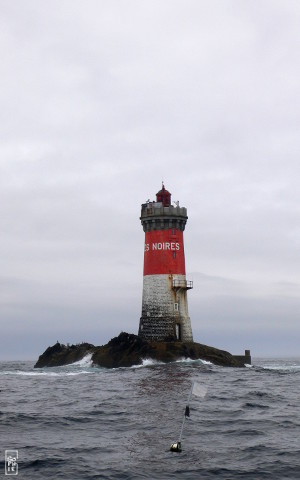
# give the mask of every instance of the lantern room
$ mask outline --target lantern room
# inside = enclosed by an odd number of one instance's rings
[[[163,185],[162,183],[162,188],[156,195],[156,200],[157,202],[161,202],[164,207],[170,206],[171,202],[171,193],[165,189],[164,183]]]

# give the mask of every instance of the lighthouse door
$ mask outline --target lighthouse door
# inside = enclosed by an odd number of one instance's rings
[[[181,333],[180,324],[177,323],[175,326],[175,328],[176,340],[180,340],[181,338]]]

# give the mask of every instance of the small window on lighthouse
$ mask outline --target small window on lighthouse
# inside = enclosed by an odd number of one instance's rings
[[[174,311],[178,311],[179,310],[179,306],[178,303],[174,303]]]
[[[176,253],[177,252],[173,251],[173,256],[174,260],[176,257]]]

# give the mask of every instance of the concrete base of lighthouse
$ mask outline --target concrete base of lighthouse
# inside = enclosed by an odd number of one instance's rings
[[[139,332],[139,336],[149,341],[175,341],[192,342],[193,338],[190,319],[188,314],[186,289],[185,287],[186,283],[185,275],[163,275],[144,275],[143,290],[142,315],[140,319]],[[173,284],[180,286],[174,289]]]
[[[170,341],[174,341],[193,342],[193,338],[191,330],[190,318],[178,319],[174,322],[174,318],[158,317],[141,317],[140,320],[139,332],[138,335],[143,338],[149,341],[159,342]]]

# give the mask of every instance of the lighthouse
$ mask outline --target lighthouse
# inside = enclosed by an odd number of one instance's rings
[[[177,341],[192,342],[193,338],[190,319],[188,312],[187,291],[193,288],[193,282],[186,280],[184,245],[183,234],[187,220],[187,208],[179,206],[179,201],[171,205],[171,194],[162,183],[162,188],[156,195],[156,201],[148,201],[141,206],[141,215],[140,219],[145,233],[142,311],[139,327],[139,335],[149,341]]]

